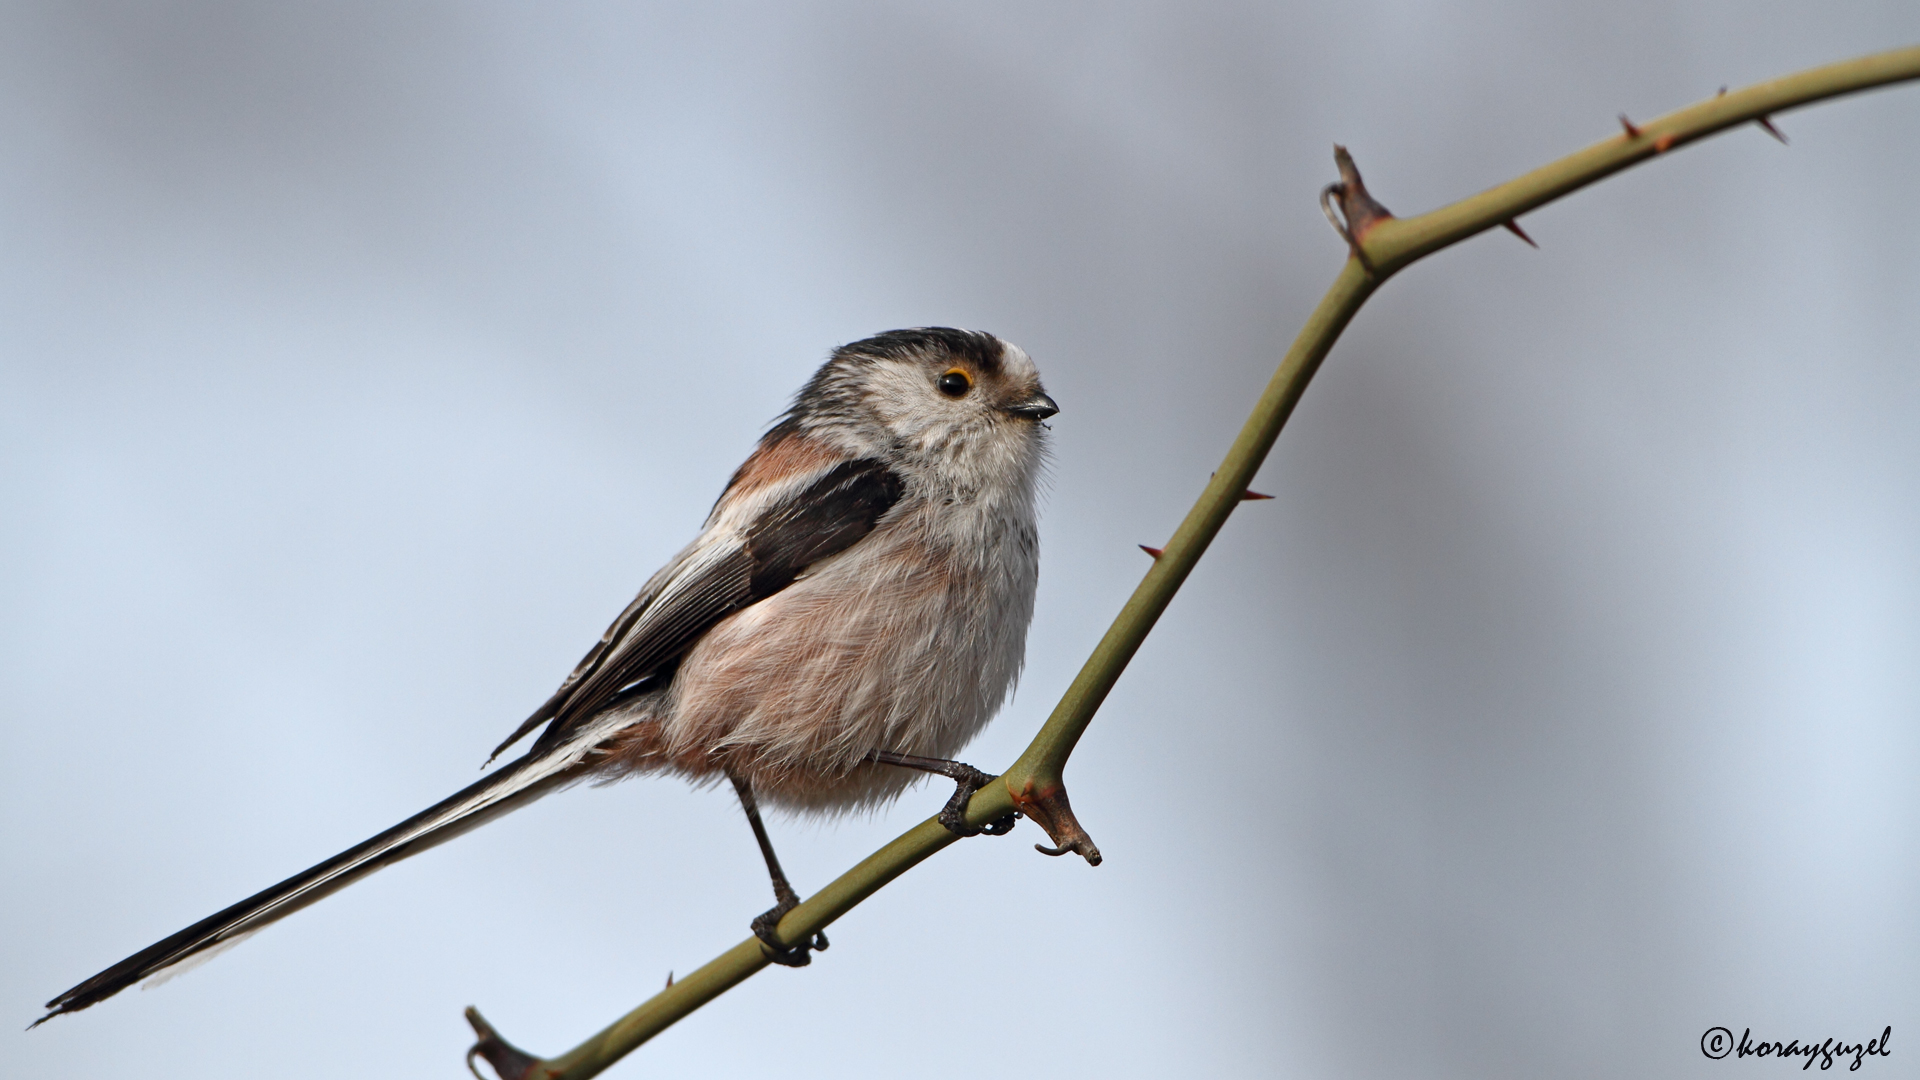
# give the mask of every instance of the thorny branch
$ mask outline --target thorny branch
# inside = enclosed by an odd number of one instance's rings
[[[967,809],[968,822],[980,827],[1020,810],[1040,824],[1055,843],[1044,854],[1076,852],[1097,866],[1101,855],[1071,811],[1062,777],[1065,762],[1099,706],[1237,503],[1255,496],[1246,489],[1325,356],[1358,309],[1380,284],[1415,261],[1497,225],[1534,244],[1515,221],[1520,215],[1638,163],[1713,134],[1751,122],[1785,143],[1770,115],[1827,99],[1920,78],[1920,47],[1909,47],[1828,65],[1715,97],[1640,125],[1621,115],[1621,133],[1473,197],[1413,218],[1396,218],[1369,195],[1347,150],[1335,147],[1341,180],[1322,191],[1322,207],[1350,249],[1349,259],[1289,349],[1218,470],[1165,548],[1146,548],[1154,563],[1031,744],[1001,779],[976,793]],[[583,1080],[599,1073],[655,1035],[769,964],[756,938],[749,938],[666,989],[579,1046],[554,1059],[540,1059],[511,1046],[471,1007],[466,1013],[479,1039],[467,1056],[485,1058],[503,1080]],[[894,879],[957,839],[931,817],[877,851],[788,914],[779,925],[781,940],[791,943],[809,938]]]

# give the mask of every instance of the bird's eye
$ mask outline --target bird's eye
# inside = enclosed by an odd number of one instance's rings
[[[971,389],[972,381],[964,371],[956,368],[949,370],[942,374],[937,382],[937,386],[941,393],[949,397],[958,398],[963,396]]]

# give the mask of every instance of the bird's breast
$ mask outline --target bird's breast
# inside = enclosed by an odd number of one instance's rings
[[[662,731],[677,762],[706,758],[752,775],[757,789],[775,803],[812,811],[846,808],[889,798],[913,778],[895,769],[858,765],[871,749],[950,758],[992,717],[1020,672],[1038,570],[1030,529],[995,529],[985,551],[956,548],[936,508],[903,507],[903,512],[854,546],[815,565],[786,589],[723,620],[688,652],[673,680]]]

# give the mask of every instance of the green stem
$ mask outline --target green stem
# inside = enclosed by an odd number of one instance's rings
[[[770,964],[757,938],[750,937],[675,983],[563,1056],[536,1064],[527,1075],[545,1080],[580,1080],[595,1076],[663,1030]],[[931,818],[881,848],[792,911],[781,922],[782,939],[795,943],[828,925],[900,875],[959,838]],[[1012,811],[1011,802],[1002,791],[998,813],[979,815],[993,799],[976,797],[970,815],[985,821]]]
[[[1008,787],[1018,790],[1030,779],[1038,786],[1059,782],[1066,761],[1094,715],[1175,594],[1235,508],[1334,342],[1379,283],[1350,258],[1287,351],[1219,468],[1071,684],[1034,740],[1004,775]]]
[[[1363,246],[1370,260],[1384,278],[1419,259],[1660,154],[1723,131],[1760,120],[1772,114],[1834,98],[1920,78],[1920,46],[1913,46],[1826,65],[1720,95],[1637,125],[1638,138],[1623,132],[1484,192],[1418,217],[1384,221],[1368,233]]]
[[[1153,626],[1234,509],[1323,360],[1362,304],[1386,278],[1424,257],[1642,161],[1718,132],[1819,101],[1920,77],[1920,47],[1910,47],[1829,65],[1719,96],[1655,119],[1466,200],[1414,218],[1380,220],[1360,237],[1367,263],[1351,256],[1289,349],[1218,470],[1028,748],[1007,771],[1004,784],[989,784],[974,796],[967,817],[982,825],[1013,811],[1012,791],[1059,786],[1065,763],[1093,716]],[[565,1055],[535,1062],[524,1075],[545,1080],[579,1080],[596,1075],[659,1032],[768,965],[756,939],[749,938],[670,987]],[[779,925],[782,939],[793,944],[824,928],[882,887],[956,839],[931,818],[874,853],[788,914]]]

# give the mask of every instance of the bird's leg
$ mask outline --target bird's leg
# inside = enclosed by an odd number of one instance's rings
[[[775,906],[752,920],[751,929],[760,940],[767,958],[774,963],[791,967],[808,966],[811,950],[825,951],[830,945],[824,932],[816,932],[803,942],[790,947],[782,943],[776,931],[780,920],[800,903],[800,898],[788,881],[780,865],[761,817],[749,781],[730,772],[729,777],[737,792],[766,863],[776,900]]]
[[[1003,835],[1011,831],[1019,814],[1010,814],[978,828],[969,825],[966,819],[966,810],[973,794],[996,778],[964,763],[944,759],[923,757],[883,750],[869,751],[868,760],[877,763],[938,774],[956,781],[956,790],[936,819],[950,831],[961,837],[977,835]]]

